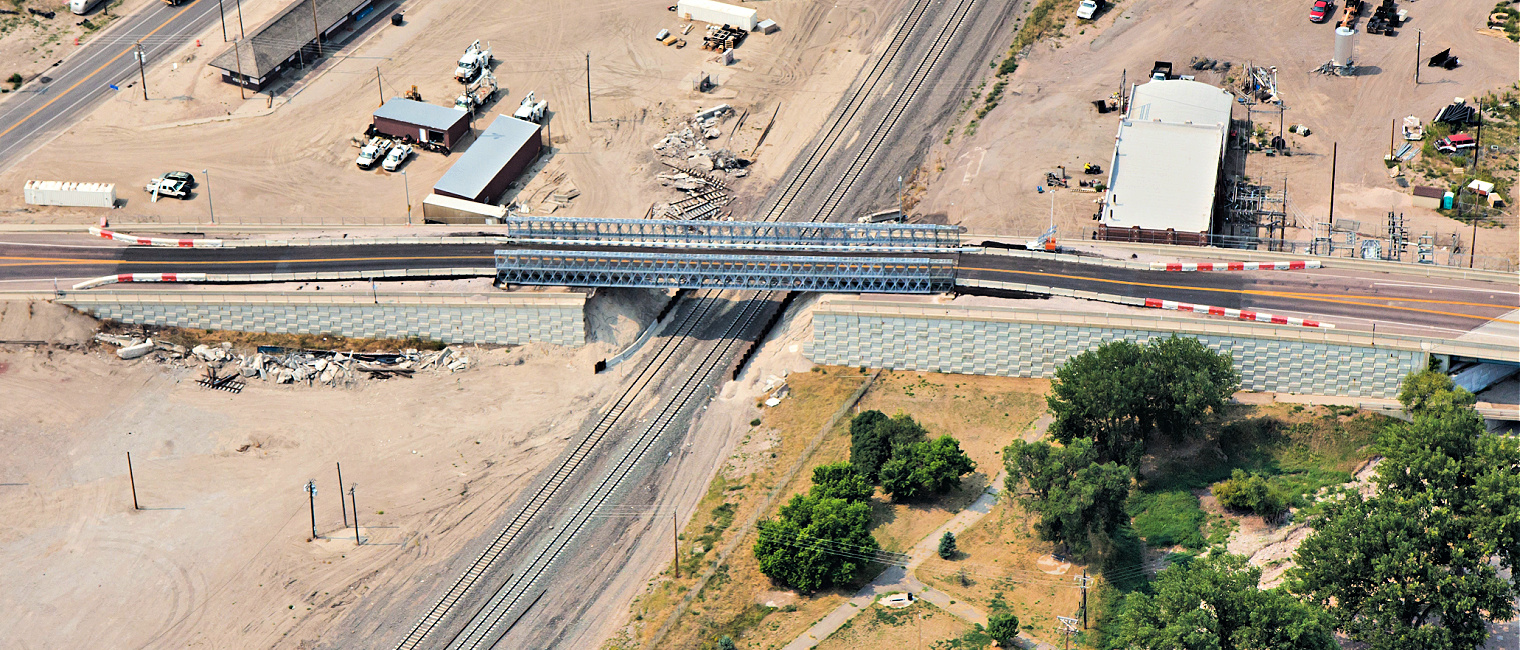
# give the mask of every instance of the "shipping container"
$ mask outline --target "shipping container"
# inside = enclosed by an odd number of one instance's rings
[[[28,180],[24,186],[24,197],[27,204],[40,205],[82,207],[114,207],[116,197],[114,184],[104,183],[87,183]]]
[[[753,31],[757,24],[757,12],[753,9],[744,8],[712,0],[677,0],[677,15],[683,19],[700,21],[715,25],[726,25],[746,31]]]

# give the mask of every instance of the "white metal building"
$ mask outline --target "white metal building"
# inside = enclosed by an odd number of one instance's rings
[[[757,26],[757,10],[737,6],[711,0],[678,0],[676,12],[681,19],[700,21],[717,25],[727,24],[735,28],[752,32]]]
[[[1121,122],[1111,163],[1099,235],[1099,239],[1204,245],[1211,227],[1216,190],[1230,125],[1233,95],[1222,89],[1192,80],[1163,80],[1134,86],[1127,114]]]

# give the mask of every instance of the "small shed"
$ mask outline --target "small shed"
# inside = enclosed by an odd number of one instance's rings
[[[1421,207],[1433,209],[1440,209],[1442,206],[1442,201],[1445,194],[1445,190],[1439,188],[1426,186],[1415,186],[1413,190],[1413,195],[1412,204],[1416,207]]]
[[[415,141],[438,144],[451,149],[469,132],[469,115],[464,111],[398,97],[389,100],[372,114],[375,131],[396,138],[409,138]]]
[[[712,0],[678,0],[676,12],[681,19],[700,21],[716,25],[726,25],[745,31],[754,31],[757,25],[757,11]]]
[[[525,171],[541,150],[540,125],[505,115],[499,115],[475,140],[468,149],[440,179],[433,189],[436,194],[480,203],[495,204],[510,183]]]

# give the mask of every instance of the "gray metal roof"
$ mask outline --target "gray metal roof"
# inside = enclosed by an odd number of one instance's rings
[[[371,0],[295,0],[272,19],[249,31],[248,36],[235,47],[230,47],[210,62],[210,66],[231,72],[239,72],[239,62],[234,57],[234,51],[240,61],[242,75],[255,79],[263,78],[300,49],[315,40],[314,23],[325,31]],[[316,19],[314,22],[311,6],[315,2]]]
[[[537,136],[539,125],[506,115],[499,116],[483,131],[457,161],[436,183],[433,189],[464,197],[477,197],[523,146]]]
[[[467,113],[456,109],[397,97],[387,100],[385,104],[373,113],[374,117],[382,118],[429,128],[440,131],[445,131],[467,118]]]

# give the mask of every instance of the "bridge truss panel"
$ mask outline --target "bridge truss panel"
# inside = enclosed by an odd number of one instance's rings
[[[569,252],[538,250],[498,250],[496,256],[499,282],[507,284],[576,286],[701,289],[705,288],[860,293],[938,293],[953,289],[955,270],[953,259],[854,257],[638,253]]]
[[[613,245],[651,245],[702,248],[839,249],[864,248],[902,250],[949,250],[960,247],[960,228],[955,226],[918,224],[890,224],[706,221],[650,219],[583,219],[540,217],[514,217],[506,221],[508,237],[525,241]]]

